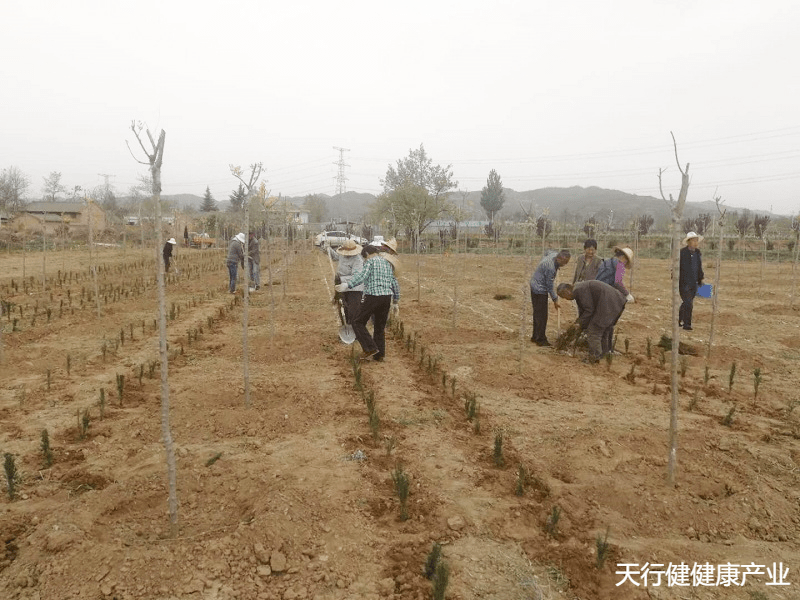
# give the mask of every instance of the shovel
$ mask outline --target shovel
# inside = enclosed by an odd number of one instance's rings
[[[341,323],[338,334],[342,342],[349,345],[353,343],[356,339],[355,333],[351,325],[347,324],[345,321],[341,298],[338,292],[334,292],[334,302],[336,305],[336,311]],[[329,261],[331,266],[332,274],[335,282],[335,270],[330,252],[328,252]]]

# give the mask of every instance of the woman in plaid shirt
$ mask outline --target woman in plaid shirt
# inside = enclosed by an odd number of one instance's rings
[[[362,348],[361,360],[372,358],[381,362],[385,355],[385,328],[391,307],[399,302],[399,287],[395,277],[393,265],[379,253],[379,249],[371,245],[364,248],[367,258],[362,269],[351,277],[349,281],[336,286],[337,291],[345,292],[362,284],[364,285],[364,294],[358,315],[351,321],[357,339]],[[374,320],[374,332],[371,337],[365,325],[372,316]]]

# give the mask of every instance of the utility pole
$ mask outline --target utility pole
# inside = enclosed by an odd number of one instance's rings
[[[338,196],[341,200],[341,196],[345,193],[347,177],[345,175],[345,167],[351,166],[345,162],[344,153],[350,151],[349,149],[338,147],[333,147],[334,149],[339,151],[339,161],[335,163],[338,167],[338,174],[336,178],[336,189],[334,197]],[[347,221],[349,216],[344,216]],[[348,224],[348,233],[350,233],[349,228]]]

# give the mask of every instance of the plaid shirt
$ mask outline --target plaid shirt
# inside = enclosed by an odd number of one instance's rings
[[[364,266],[361,270],[354,274],[348,282],[348,290],[364,283],[364,295],[381,296],[391,295],[399,301],[399,289],[395,290],[397,283],[394,277],[392,266],[388,261],[378,255],[365,261]]]

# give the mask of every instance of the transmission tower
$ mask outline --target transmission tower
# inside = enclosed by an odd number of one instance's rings
[[[336,191],[335,195],[341,196],[346,190],[346,184],[347,178],[345,175],[345,167],[351,166],[344,161],[344,152],[351,150],[339,147],[333,147],[334,149],[339,151],[340,156],[338,162],[333,164],[338,165],[338,174],[336,180]]]
[[[105,181],[104,188],[104,200],[108,198],[110,189],[109,178],[116,176],[112,174],[98,173],[98,176],[103,177]]]

